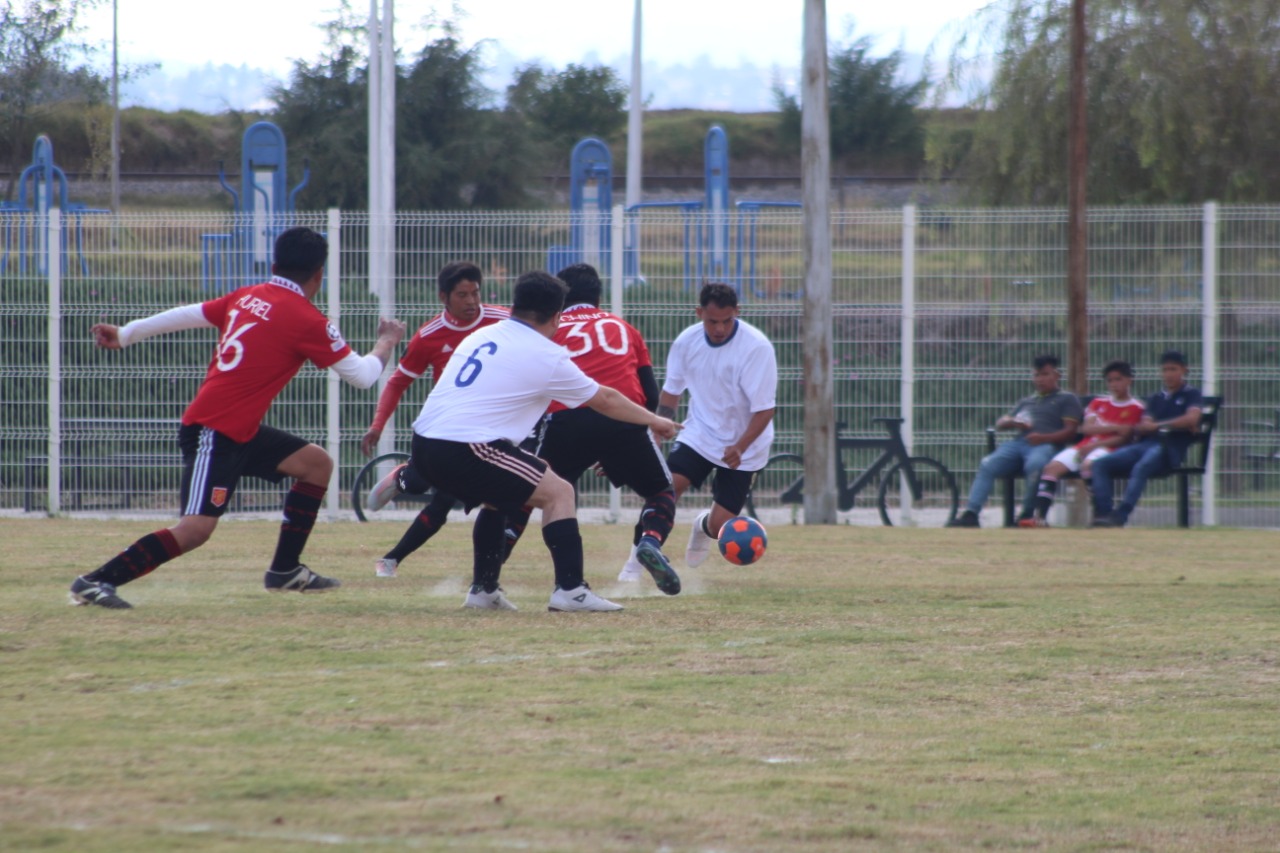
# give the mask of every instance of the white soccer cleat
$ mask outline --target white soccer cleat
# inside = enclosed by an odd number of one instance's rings
[[[398,479],[401,472],[407,467],[407,463],[403,463],[395,468],[380,480],[369,492],[366,502],[366,509],[373,511],[377,511],[402,494]]]
[[[598,596],[585,584],[570,590],[556,589],[551,596],[548,606],[548,610],[554,612],[583,611],[602,612],[624,610],[623,606]]]
[[[464,608],[515,611],[519,609],[506,598],[501,586],[492,592],[486,592],[478,586],[473,585],[470,589],[464,602]]]
[[[628,559],[622,568],[617,578],[618,581],[628,583],[641,581],[646,572],[645,567],[637,560],[637,547],[633,546]]]
[[[380,558],[375,563],[375,576],[381,578],[397,578],[397,573],[398,561],[390,558]]]
[[[686,562],[691,567],[697,567],[704,563],[710,554],[713,539],[703,531],[703,522],[710,514],[710,509],[700,514],[694,521],[686,550]]]

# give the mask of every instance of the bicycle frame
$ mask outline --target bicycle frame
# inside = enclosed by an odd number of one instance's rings
[[[913,467],[909,463],[909,455],[901,436],[902,418],[874,418],[873,422],[882,424],[889,435],[884,438],[842,438],[838,434],[848,426],[843,423],[837,423],[836,449],[840,462],[836,469],[837,483],[837,502],[840,510],[847,511],[853,507],[856,496],[886,467],[895,462],[901,462],[914,500],[922,499],[922,489]],[[858,449],[878,449],[883,452],[860,474],[850,484],[844,462],[843,451]],[[802,503],[803,480],[801,479],[780,495],[779,500],[784,503]]]

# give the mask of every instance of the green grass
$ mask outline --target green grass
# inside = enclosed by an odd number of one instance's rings
[[[717,559],[686,575],[687,592],[667,599],[648,587],[619,614],[549,614],[550,567],[533,529],[503,577],[518,614],[461,611],[469,547],[469,525],[451,524],[391,582],[372,578],[372,560],[401,533],[397,523],[320,525],[308,549],[309,564],[346,584],[330,596],[270,596],[259,587],[275,526],[264,522],[227,522],[207,547],[124,589],[137,609],[121,612],[64,606],[66,584],[156,524],[136,522],[2,520],[6,553],[0,627],[0,713],[5,737],[0,770],[0,848],[30,850],[673,850],[766,851],[1017,849],[1062,850],[1272,850],[1280,833],[1280,738],[1275,723],[1280,667],[1274,533],[1262,531],[920,531],[776,526],[763,564],[738,570]],[[626,526],[586,526],[589,578],[607,595],[630,534]],[[671,550],[679,555],[687,527],[679,526]]]

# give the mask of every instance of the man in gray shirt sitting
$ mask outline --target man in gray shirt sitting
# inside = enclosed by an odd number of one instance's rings
[[[1016,437],[997,446],[994,452],[983,458],[970,491],[965,511],[947,526],[979,528],[979,515],[997,479],[1023,473],[1026,484],[1021,517],[1028,518],[1033,515],[1037,484],[1041,470],[1064,445],[1073,440],[1082,419],[1082,408],[1077,396],[1058,387],[1061,377],[1058,357],[1051,355],[1040,355],[1034,361],[1033,383],[1036,393],[1020,400],[1011,411],[996,421],[995,429],[1016,431]]]

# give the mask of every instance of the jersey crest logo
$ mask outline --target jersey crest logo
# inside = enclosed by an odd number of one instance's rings
[[[228,489],[225,487],[213,487],[211,491],[210,502],[217,507],[222,507],[226,502],[228,495]]]
[[[337,327],[330,321],[326,326],[326,330],[331,343],[331,351],[338,352],[346,345]]]

